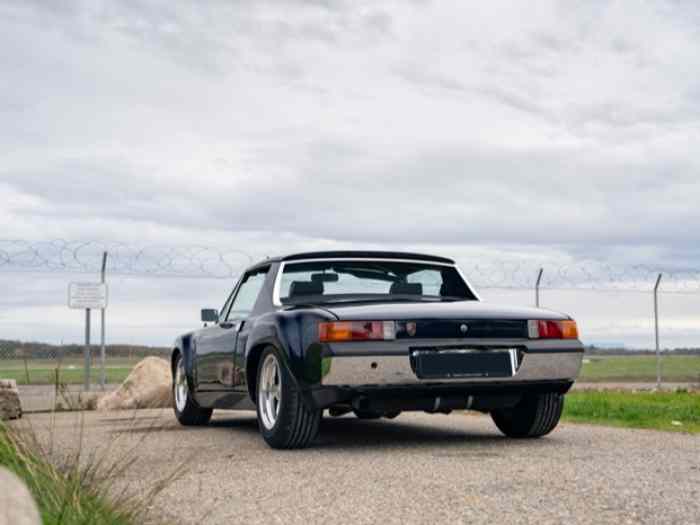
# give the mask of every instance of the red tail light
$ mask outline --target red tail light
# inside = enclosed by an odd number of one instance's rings
[[[557,321],[543,320],[530,320],[527,325],[530,339],[578,339],[578,330],[576,322],[572,320]]]
[[[319,324],[319,341],[324,342],[356,341],[373,340],[394,340],[396,336],[395,321],[337,321],[335,322],[325,322]]]

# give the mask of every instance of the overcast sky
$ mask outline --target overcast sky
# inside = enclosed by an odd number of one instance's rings
[[[2,238],[87,240],[236,247],[254,257],[321,247],[414,249],[454,256],[468,267],[477,258],[568,263],[582,259],[696,271],[700,268],[700,9],[698,2],[519,2],[407,1],[149,2],[22,1],[0,2],[0,219]],[[37,332],[20,323],[46,315],[51,304],[53,320],[74,319],[64,306],[66,276],[33,278],[0,271],[1,303],[2,336],[30,338]],[[650,313],[635,295],[599,306],[600,295],[567,299],[560,294],[551,299],[581,319],[595,339],[647,344]],[[127,337],[130,326],[145,324],[164,289],[123,278],[122,309],[115,336]],[[225,296],[220,282],[171,284],[166,317],[179,319],[177,329],[197,307],[181,290],[190,287],[197,301]],[[700,345],[699,295],[674,300],[669,340]],[[40,337],[63,338],[58,323]],[[151,335],[142,336],[160,342],[168,330]],[[531,301],[526,296],[494,298]]]

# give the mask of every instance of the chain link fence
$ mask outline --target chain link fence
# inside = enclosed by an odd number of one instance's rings
[[[264,257],[238,250],[224,250],[203,246],[163,246],[108,242],[0,240],[0,278],[33,281],[37,276],[99,274],[103,251],[108,251],[107,275],[113,286],[123,288],[126,281],[158,282],[152,291],[158,301],[164,296],[176,302],[174,290],[187,287],[202,287],[202,282],[216,280],[222,298],[237,276],[251,263]],[[589,294],[595,293],[602,303],[613,303],[616,298],[648,293],[648,316],[651,320],[652,293],[658,274],[663,275],[660,293],[666,298],[676,297],[676,302],[700,301],[700,269],[647,265],[617,266],[594,260],[555,263],[532,260],[512,261],[487,260],[474,263],[458,260],[463,271],[477,289],[502,294],[506,302],[534,304],[538,274],[542,271],[540,287],[543,293],[542,306],[571,311],[570,303],[551,305],[552,291],[560,291],[590,300]],[[54,388],[59,384],[83,385],[86,373],[84,346],[79,344],[55,345],[14,341],[12,330],[4,330],[0,335],[0,378],[11,378],[24,386]],[[588,381],[627,382],[653,382],[656,374],[656,359],[653,353],[614,351],[600,348],[590,350],[583,368],[583,379]],[[107,384],[116,384],[124,380],[134,365],[147,356],[168,356],[169,348],[143,346],[137,334],[130,345],[107,345],[105,371]],[[698,340],[683,350],[664,353],[662,370],[664,381],[681,384],[700,384],[700,352],[689,347],[700,347]],[[100,377],[99,347],[92,345],[90,381],[98,385]],[[48,304],[65,305],[65,292],[57,288]],[[142,334],[156,326],[158,321],[140,326]],[[672,331],[672,323],[663,323],[662,327]],[[169,333],[177,334],[180,327],[171,327]],[[190,319],[187,329],[197,325]]]
[[[0,378],[17,380],[18,385],[45,385],[70,384],[83,385],[85,378],[85,346],[76,344],[56,345],[42,343],[0,340]],[[171,349],[165,348],[130,345],[108,345],[106,354],[107,358],[105,364],[107,384],[121,383],[136,363],[148,356],[168,357]],[[91,370],[93,383],[99,382],[100,369],[96,349],[94,345],[91,350]]]

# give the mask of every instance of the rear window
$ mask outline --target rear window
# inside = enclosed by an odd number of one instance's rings
[[[286,263],[281,276],[279,292],[281,303],[352,301],[373,300],[476,300],[475,296],[464,281],[455,267],[424,263],[364,260],[360,261],[346,260],[328,260],[298,263]]]

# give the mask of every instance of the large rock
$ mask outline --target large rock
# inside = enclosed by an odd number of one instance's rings
[[[4,379],[0,379],[0,420],[16,419],[22,417],[22,412],[19,395],[15,380]]]
[[[138,363],[118,389],[101,397],[97,402],[97,410],[103,411],[108,410],[119,410],[143,408],[166,408],[172,406],[172,391],[171,386],[172,382],[170,364],[168,360],[156,357],[147,357]]]
[[[26,486],[15,474],[3,467],[0,467],[0,525],[41,525],[41,519],[35,502]]]

